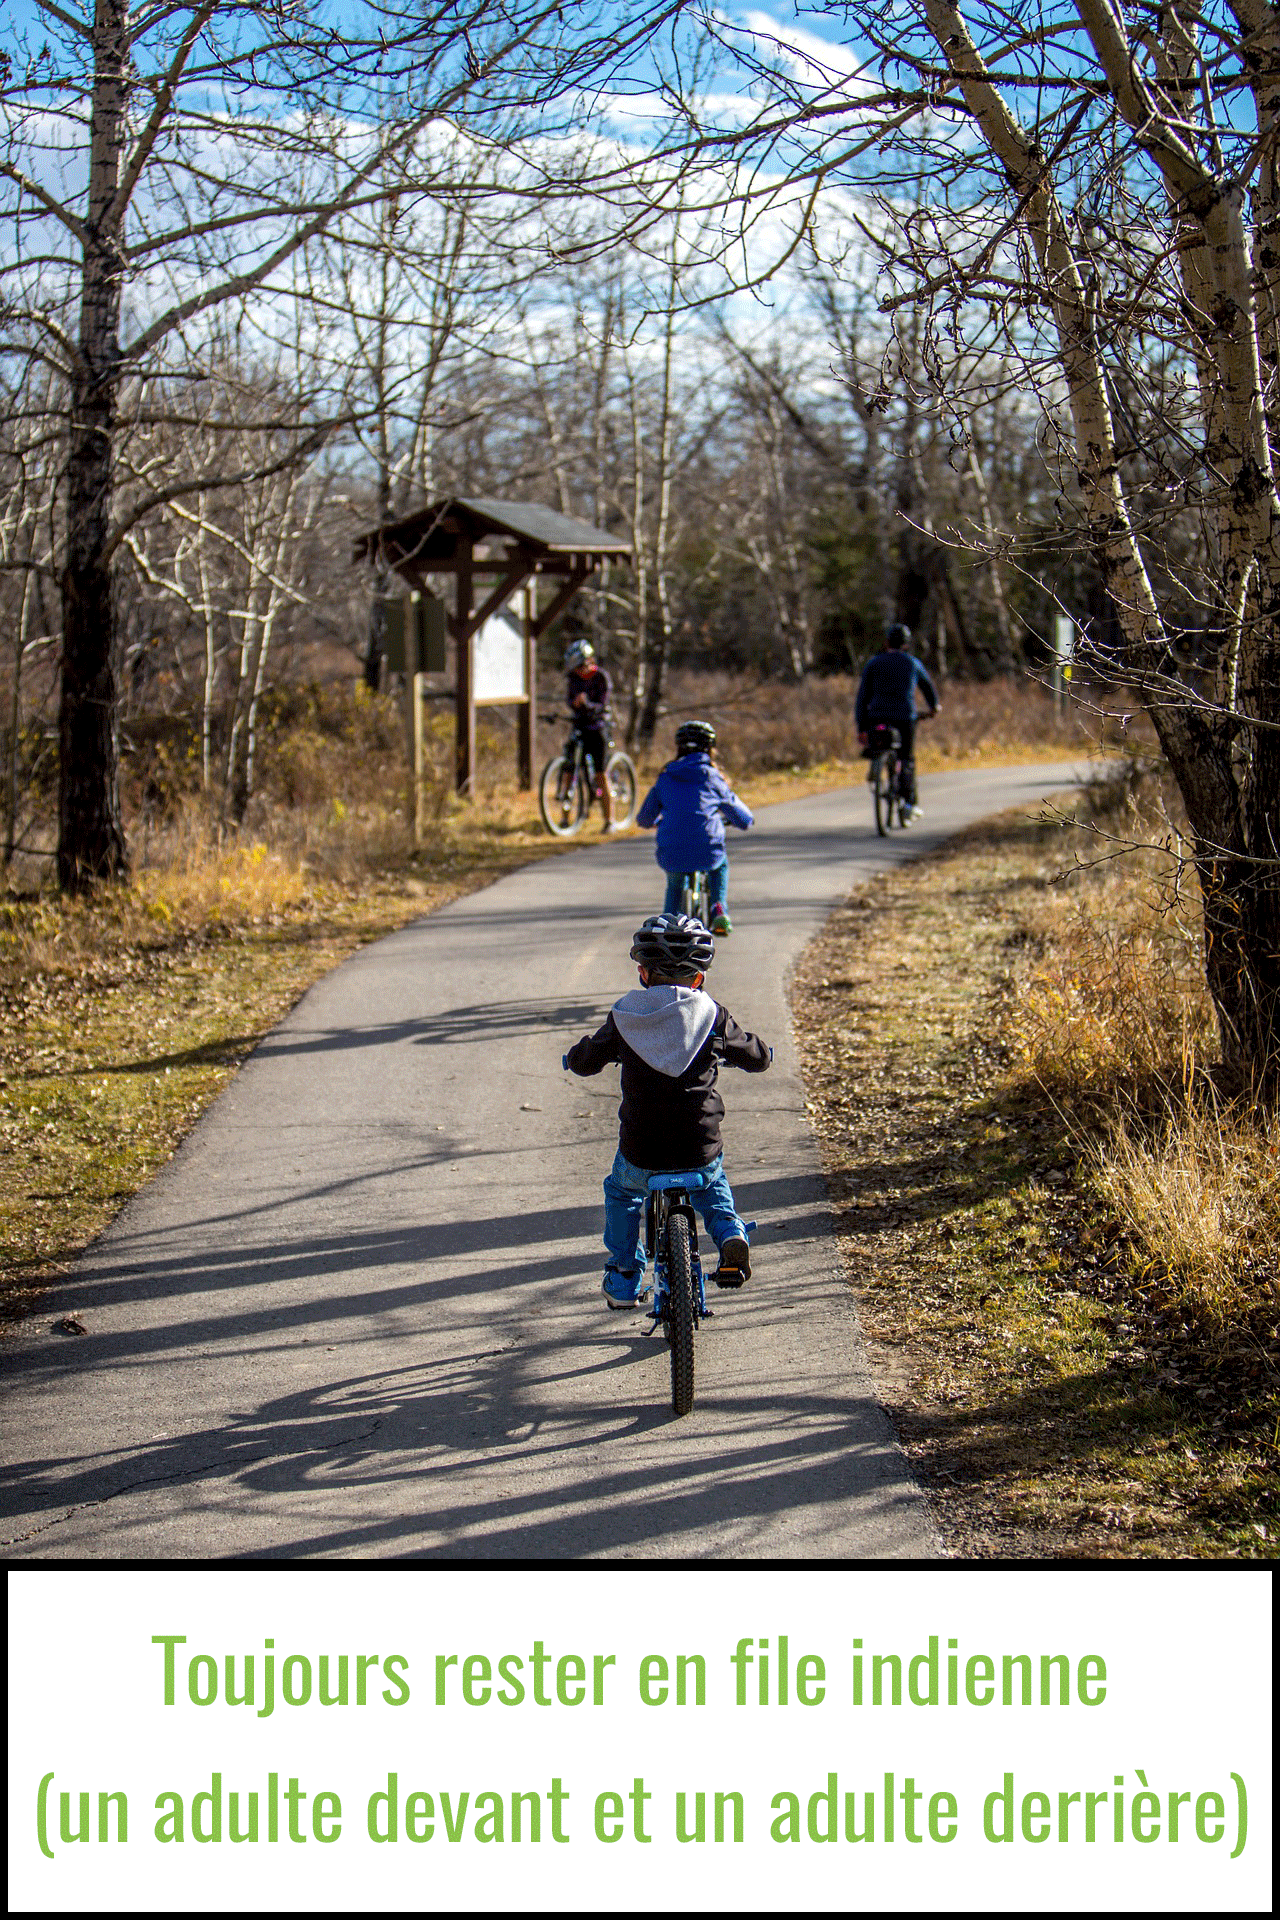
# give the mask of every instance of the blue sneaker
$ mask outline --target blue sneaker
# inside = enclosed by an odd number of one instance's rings
[[[638,1306],[636,1279],[629,1279],[615,1270],[609,1269],[606,1273],[601,1287],[607,1306],[612,1310],[631,1310]]]

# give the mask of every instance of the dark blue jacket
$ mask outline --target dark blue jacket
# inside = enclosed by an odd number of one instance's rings
[[[725,850],[724,820],[744,830],[754,825],[752,814],[735,795],[706,752],[693,752],[671,762],[663,769],[636,816],[639,827],[657,826],[656,860],[666,873],[682,873],[713,870],[723,861]]]
[[[915,718],[915,690],[921,686],[931,712],[936,711],[939,703],[937,693],[926,669],[920,660],[899,649],[885,649],[870,658],[863,669],[855,705],[856,731],[865,732],[869,722],[882,722],[892,726]]]

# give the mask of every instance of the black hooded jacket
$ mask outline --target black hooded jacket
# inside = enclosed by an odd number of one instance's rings
[[[720,1062],[754,1073],[767,1069],[771,1055],[765,1042],[738,1027],[726,1009],[698,988],[656,986],[634,990],[614,1005],[603,1026],[571,1047],[566,1057],[569,1070],[583,1076],[595,1075],[611,1062],[621,1065],[620,1150],[628,1162],[647,1170],[683,1170],[709,1165],[722,1151],[720,1128],[725,1106],[715,1085]]]

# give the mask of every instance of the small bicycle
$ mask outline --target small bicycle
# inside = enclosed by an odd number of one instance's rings
[[[652,1302],[646,1336],[661,1325],[670,1348],[673,1412],[678,1418],[690,1412],[694,1398],[694,1334],[700,1319],[709,1316],[691,1194],[704,1184],[704,1175],[696,1169],[686,1172],[656,1173],[649,1175],[645,1222],[646,1250],[653,1263]]]
[[[614,823],[619,829],[630,825],[636,807],[637,777],[635,766],[624,751],[611,748],[601,776],[587,754],[582,734],[575,729],[561,753],[546,763],[539,784],[539,809],[546,829],[556,837],[568,837],[579,832],[595,799],[600,795],[602,779],[608,781],[614,804]]]
[[[646,1251],[653,1265],[652,1301],[644,1334],[649,1337],[661,1325],[670,1349],[673,1412],[678,1418],[690,1412],[694,1398],[694,1335],[700,1321],[713,1313],[707,1304],[692,1195],[707,1183],[703,1170],[649,1174],[645,1221]],[[748,1233],[757,1226],[754,1220],[745,1223]]]
[[[681,875],[681,892],[679,912],[697,920],[704,926],[710,927],[710,903],[708,876],[706,872],[698,871]]]

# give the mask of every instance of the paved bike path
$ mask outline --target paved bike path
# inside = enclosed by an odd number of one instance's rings
[[[616,841],[529,867],[365,949],[316,985],[263,1043],[175,1156],[1,1353],[0,1533],[11,1556],[450,1556],[469,1558],[918,1556],[938,1553],[939,1540],[870,1384],[851,1296],[842,1280],[785,1008],[786,973],[833,906],[859,881],[989,812],[1061,792],[1077,769],[1062,765],[935,776],[921,781],[927,820],[910,834],[877,840],[864,787],[771,807],[732,849],[735,935],[720,946],[710,985],[740,1021],[776,1046],[767,1075],[724,1074],[726,1162],[742,1214],[756,1218],[755,1277],[742,1294],[718,1296],[697,1338],[697,1405],[686,1420],[671,1419],[667,1348],[600,1304],[602,1180],[616,1140],[617,1073],[584,1082],[561,1074],[560,1055],[633,981],[626,948],[637,920],[662,902],[650,838]],[[50,1327],[74,1308],[89,1332],[71,1340]]]

